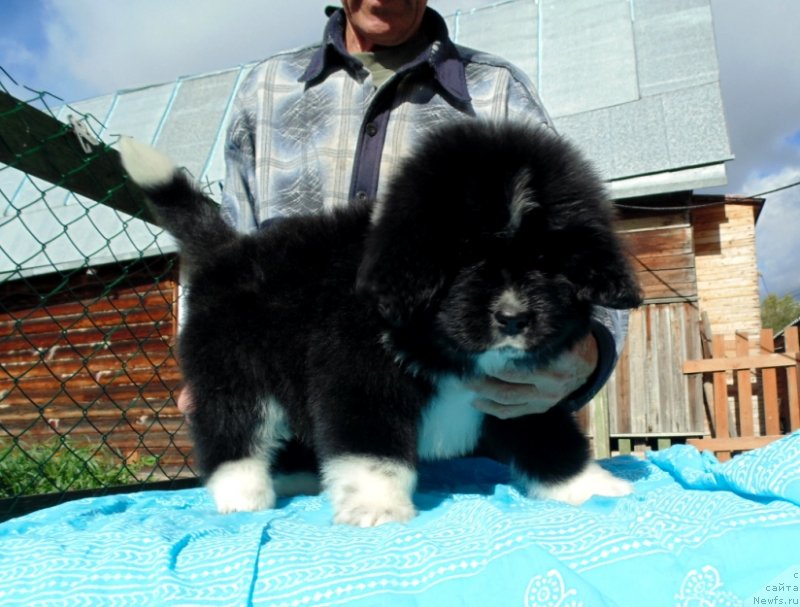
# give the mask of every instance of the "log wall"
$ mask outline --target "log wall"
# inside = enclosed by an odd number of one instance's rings
[[[18,440],[21,446],[65,436],[82,444],[107,445],[120,452],[125,462],[157,458],[156,478],[173,477],[186,471],[190,445],[183,419],[174,406],[173,396],[180,379],[173,351],[176,326],[174,311],[177,287],[175,261],[172,257],[142,261],[123,267],[117,265],[81,270],[68,276],[54,274],[0,285],[0,440]]]

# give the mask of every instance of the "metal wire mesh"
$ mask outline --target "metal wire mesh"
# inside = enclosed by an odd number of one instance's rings
[[[121,170],[113,170],[114,152],[99,141],[103,126],[93,116],[71,112],[71,125],[54,119],[65,112],[56,99],[46,93],[30,91],[25,101],[14,98],[0,76],[0,298],[0,515],[12,510],[21,496],[156,481],[193,475],[187,429],[173,401],[179,385],[179,374],[173,350],[176,332],[176,303],[179,295],[177,260],[159,228],[142,221],[145,211],[120,212],[119,193],[128,186]],[[77,193],[73,185],[80,180],[89,184]],[[100,192],[91,199],[84,194],[94,188]],[[47,135],[42,135],[42,124],[50,125]]]

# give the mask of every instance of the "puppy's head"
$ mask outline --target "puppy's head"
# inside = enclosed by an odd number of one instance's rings
[[[587,331],[592,305],[629,309],[641,303],[639,288],[612,227],[611,207],[597,174],[575,148],[544,127],[508,123],[494,124],[472,121],[443,127],[428,134],[410,157],[400,166],[375,214],[358,277],[358,287],[374,296],[383,317],[396,329],[426,330],[433,340],[466,353],[474,354],[505,347],[545,355],[568,345]]]

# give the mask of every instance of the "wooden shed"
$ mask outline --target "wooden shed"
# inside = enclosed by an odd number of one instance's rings
[[[675,438],[705,435],[709,430],[700,375],[685,376],[682,371],[683,361],[703,358],[702,342],[703,332],[732,336],[738,331],[757,335],[760,329],[760,312],[755,255],[755,224],[764,200],[685,194],[620,201],[620,225],[644,291],[645,303],[630,315],[628,340],[616,370],[607,387],[608,435],[616,439]],[[701,315],[708,319],[704,329]]]
[[[175,309],[178,287],[176,257],[170,256],[120,264],[107,264],[64,274],[53,273],[0,284],[0,334],[2,341],[0,355],[0,426],[7,436],[22,437],[23,447],[57,437],[69,437],[70,445],[107,446],[121,455],[121,460],[131,465],[146,458],[158,462],[143,472],[150,479],[172,478],[186,471],[190,444],[182,418],[171,400],[181,378],[172,349],[177,331]]]

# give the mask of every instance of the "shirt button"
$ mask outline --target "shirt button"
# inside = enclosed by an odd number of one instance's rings
[[[355,197],[357,201],[362,202],[367,200],[368,196],[366,192],[364,191],[358,191]]]
[[[368,136],[373,137],[377,134],[378,130],[377,126],[373,123],[371,123],[366,126],[366,132]]]

